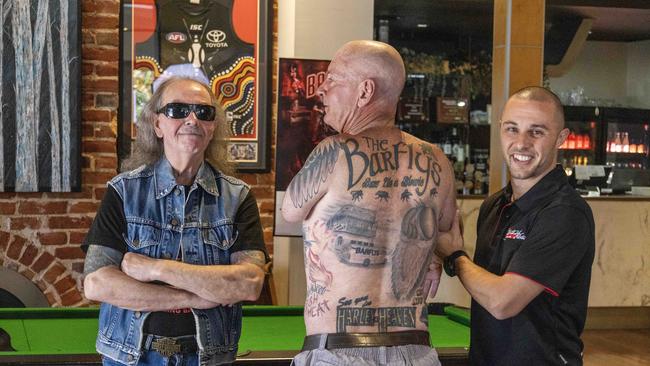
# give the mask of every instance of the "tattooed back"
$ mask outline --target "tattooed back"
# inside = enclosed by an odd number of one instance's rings
[[[434,269],[434,249],[437,232],[448,228],[455,212],[455,198],[450,164],[439,148],[394,128],[376,128],[354,136],[343,134],[330,137],[317,146],[289,186],[283,205],[283,214],[289,221],[303,220],[305,264],[307,279],[307,297],[305,307],[305,320],[308,334],[342,332],[386,332],[419,329],[426,330],[426,297],[433,284],[436,289],[440,272]]]

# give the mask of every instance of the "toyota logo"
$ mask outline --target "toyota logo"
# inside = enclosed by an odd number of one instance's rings
[[[212,30],[207,33],[206,37],[210,42],[219,43],[224,41],[226,37],[226,33],[220,30]]]

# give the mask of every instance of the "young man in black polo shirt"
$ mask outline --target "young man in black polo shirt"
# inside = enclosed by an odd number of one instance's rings
[[[500,134],[502,149],[511,177],[509,185],[489,198],[482,204],[478,218],[476,252],[472,262],[462,250],[463,241],[457,216],[452,231],[439,235],[437,253],[444,261],[445,269],[450,276],[457,275],[472,297],[470,362],[475,365],[582,365],[582,344],[580,337],[585,323],[592,263],[594,256],[594,223],[591,209],[568,183],[565,173],[557,163],[557,150],[570,132],[564,125],[564,117],[561,103],[553,93],[542,87],[528,87],[517,92],[506,103],[500,123]]]

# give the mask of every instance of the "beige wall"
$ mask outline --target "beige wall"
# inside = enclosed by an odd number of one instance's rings
[[[550,86],[558,95],[582,85],[586,97],[607,100],[626,106],[640,108],[650,108],[650,41],[624,43],[620,42],[597,42],[591,41],[586,43],[572,68],[562,77],[549,79]]]

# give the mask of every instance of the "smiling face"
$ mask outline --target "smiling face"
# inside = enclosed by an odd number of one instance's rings
[[[552,103],[544,101],[528,100],[515,97],[509,100],[504,109],[501,122],[500,135],[503,154],[510,172],[513,189],[520,191],[520,195],[524,193],[555,167],[557,159],[557,150],[566,138],[570,130],[563,128],[563,123],[560,116],[558,116]]]
[[[206,149],[213,136],[216,121],[203,121],[198,119],[193,111],[185,118],[176,119],[168,117],[163,113],[158,114],[154,127],[156,135],[163,140],[164,151],[166,156],[182,156],[203,157]],[[212,103],[210,95],[206,89],[199,83],[189,80],[179,80],[166,89],[161,99],[161,106],[174,102],[194,104],[204,104],[211,105]]]

